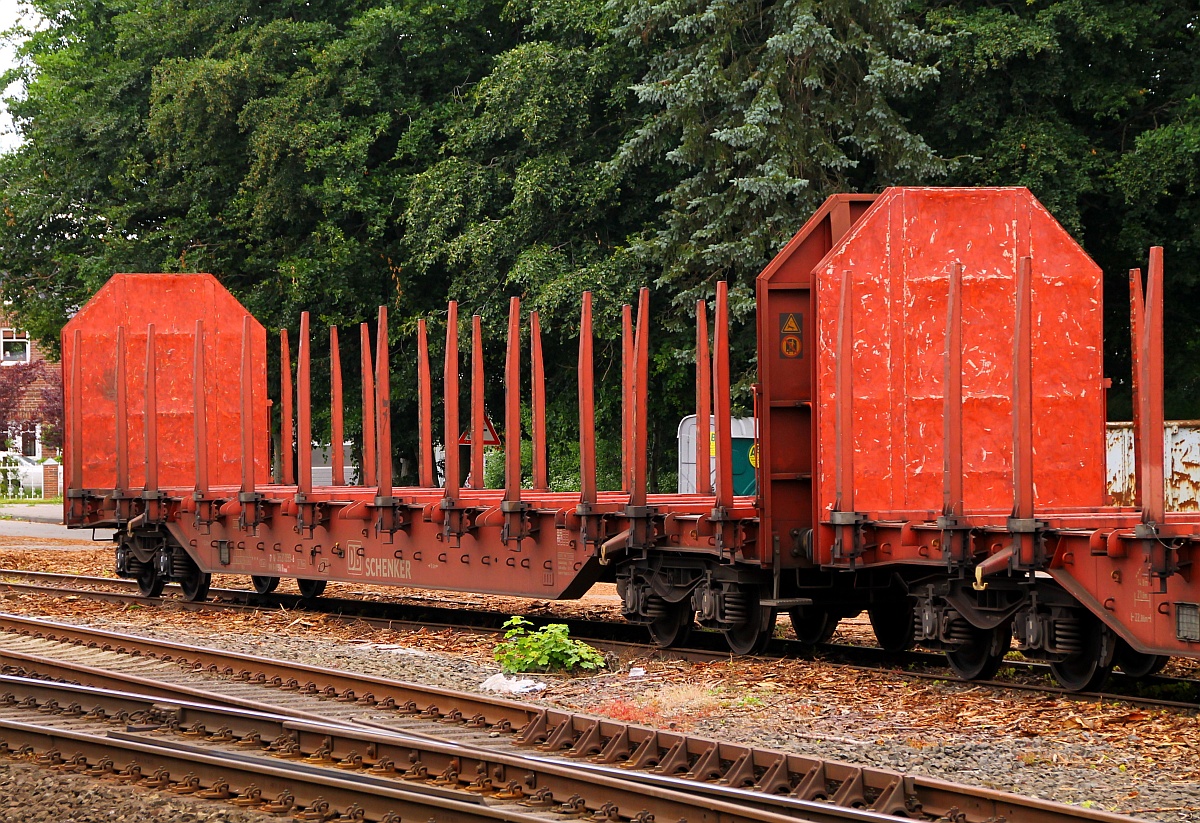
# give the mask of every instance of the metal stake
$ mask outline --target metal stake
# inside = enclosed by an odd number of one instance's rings
[[[594,380],[591,291],[582,294],[582,301],[578,363],[578,393],[580,436],[580,502],[589,506],[595,504],[597,499],[597,478],[595,448],[595,419]]]
[[[332,484],[336,486],[345,486],[344,447],[344,416],[342,373],[338,328],[334,325],[330,325],[331,394],[331,433],[330,454],[333,479]]]
[[[695,455],[695,493],[706,495],[712,494],[711,458],[711,425],[710,416],[712,405],[711,393],[712,366],[710,360],[706,303],[703,299],[696,302],[697,321],[696,344],[696,432]]]
[[[282,469],[281,482],[285,485],[295,485],[293,431],[293,391],[291,373],[290,350],[287,329],[280,329],[281,362],[281,465]]]
[[[530,314],[531,329],[532,411],[533,424],[532,443],[533,467],[533,489],[538,490],[549,490],[547,452],[545,379],[539,313],[535,311]]]
[[[362,483],[366,487],[376,486],[376,450],[375,407],[376,403],[370,335],[368,323],[361,323],[360,328],[360,347],[361,351],[360,368],[362,379],[362,419],[363,441]]]

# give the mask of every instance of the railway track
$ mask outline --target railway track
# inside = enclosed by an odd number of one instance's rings
[[[0,658],[22,677],[0,677],[0,751],[33,744],[42,763],[112,777],[162,752],[169,774],[156,780],[214,796],[246,793],[251,782],[290,811],[329,802],[328,815],[298,819],[329,820],[336,810],[346,819],[387,820],[388,813],[452,819],[486,808],[518,821],[587,817],[601,821],[679,820],[760,823],[891,820],[896,816],[961,823],[1096,821],[1125,821],[1129,818],[916,776],[715,741],[545,707],[110,632],[0,614]],[[448,812],[428,813],[426,789],[448,804]],[[351,797],[349,783],[370,785],[370,802]],[[218,787],[218,776],[237,773],[238,786]],[[29,679],[34,675],[79,682],[73,685]],[[416,810],[398,811],[400,800],[416,804]],[[396,794],[421,789],[415,800]],[[232,751],[237,768],[223,766]],[[103,751],[114,740],[119,755]],[[312,779],[296,777],[297,765]]]
[[[158,697],[0,676],[0,750],[34,752],[36,761],[56,769],[142,784],[319,822],[331,819],[396,821],[403,819],[491,820],[543,823],[592,807],[603,812],[602,820],[620,821],[619,808],[630,809],[626,819],[646,821],[657,818],[701,821],[716,816],[730,823],[783,823],[794,818],[766,809],[651,787],[634,781],[479,749],[466,742],[449,742],[196,702],[162,703]],[[818,823],[882,818],[809,804],[803,819]]]
[[[220,588],[210,590],[211,601],[199,602],[176,599],[169,601],[178,608],[202,610],[251,610],[269,607],[310,610],[363,622],[381,628],[442,628],[498,633],[509,614],[433,604],[412,604],[345,598],[311,598],[276,592],[264,596],[249,590]],[[1200,710],[1200,680],[1161,676],[1135,678],[1114,671],[1104,691],[1072,692],[1052,684],[1048,665],[1028,660],[1007,660],[1012,678],[974,681],[979,685],[1057,695],[1080,700],[1117,699],[1139,706]],[[767,657],[819,657],[823,662],[866,670],[886,670],[898,676],[926,680],[954,679],[942,654],[923,651],[893,653],[874,647],[826,643],[815,649],[792,639],[775,638],[761,654]],[[660,654],[669,658],[696,661],[728,658],[729,653],[719,633],[693,631],[688,646],[659,651],[646,646],[643,627],[614,621],[552,618],[568,625],[573,636],[618,654]],[[135,580],[0,569],[0,589],[119,602],[156,603],[159,599],[140,597]],[[525,615],[536,624],[548,622],[545,615]],[[42,582],[16,583],[11,578]],[[83,587],[105,586],[107,591]]]

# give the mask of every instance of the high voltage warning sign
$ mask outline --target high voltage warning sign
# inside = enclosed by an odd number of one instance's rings
[[[780,327],[780,349],[782,357],[790,359],[802,357],[803,351],[801,325],[802,321],[802,314],[794,313],[784,313],[779,315]]]

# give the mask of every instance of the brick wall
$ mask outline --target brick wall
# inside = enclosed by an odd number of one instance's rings
[[[29,339],[27,334],[12,322],[12,320],[0,309],[0,335],[0,356],[6,341],[28,341],[29,363],[44,363],[48,369],[58,369],[58,363],[47,359],[44,352],[35,340]],[[40,375],[23,393],[18,405],[17,413],[19,422],[38,423],[43,390],[51,385],[44,375]]]

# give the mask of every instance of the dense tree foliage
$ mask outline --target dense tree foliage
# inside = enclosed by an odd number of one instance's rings
[[[1200,294],[1200,68],[1195,1],[1037,0],[1019,4],[934,0],[610,0],[408,0],[251,3],[244,0],[32,0],[44,21],[22,47],[24,90],[9,102],[25,144],[0,159],[2,294],[32,333],[53,342],[62,323],[114,270],[213,271],[270,327],[296,329],[300,310],[313,310],[315,328],[369,321],[379,303],[391,309],[397,455],[412,456],[415,389],[412,341],[416,317],[429,317],[435,349],[440,349],[447,298],[484,317],[491,410],[501,409],[502,338],[509,295],[539,313],[546,336],[556,486],[575,483],[574,347],[581,290],[595,292],[605,483],[616,483],[620,370],[605,366],[618,353],[619,307],[644,286],[652,288],[654,400],[652,455],[654,481],[669,485],[675,422],[691,405],[691,307],[722,278],[731,280],[740,402],[753,373],[752,278],[828,193],[901,183],[1028,184],[1109,272],[1110,368],[1117,377],[1127,372],[1125,270],[1141,261],[1150,243],[1167,244],[1169,282],[1170,414],[1200,416],[1200,334],[1189,308]],[[349,397],[355,396],[357,333],[342,333]]]
[[[665,159],[681,171],[659,197],[668,204],[662,218],[633,247],[652,260],[660,282],[680,306],[710,293],[713,279],[724,277],[736,281],[757,273],[831,191],[858,190],[939,176],[944,164],[893,108],[893,101],[932,81],[937,71],[917,56],[931,52],[936,41],[902,19],[896,2],[739,2],[633,0],[616,34],[647,55],[650,67],[634,90],[648,111],[623,142],[610,167],[622,170]]]
[[[647,69],[633,89],[644,112],[628,131],[607,168],[626,179],[663,166],[670,171],[652,191],[663,206],[662,215],[629,241],[627,253],[651,272],[660,308],[658,369],[672,396],[687,401],[691,392],[691,372],[681,368],[694,345],[693,317],[696,298],[712,296],[718,278],[730,281],[733,361],[743,374],[735,396],[741,409],[749,414],[754,367],[754,278],[830,192],[877,189],[890,183],[937,178],[944,165],[892,105],[935,77],[931,58],[921,58],[936,42],[902,18],[899,3],[788,0],[728,3],[710,0],[629,0],[616,36],[647,61]]]
[[[1129,419],[1128,269],[1144,265],[1149,245],[1166,246],[1168,349],[1168,414],[1194,418],[1200,410],[1200,362],[1194,346],[1200,342],[1200,319],[1192,308],[1200,297],[1200,227],[1197,192],[1200,152],[1200,3],[1171,0],[1049,0],[1007,4],[975,0],[931,0],[920,5],[919,24],[941,39],[935,51],[941,78],[909,103],[908,113],[943,156],[957,160],[949,181],[967,185],[1012,184],[1028,186],[1087,249],[1109,276],[1106,296],[1109,375],[1114,376],[1113,415]]]

